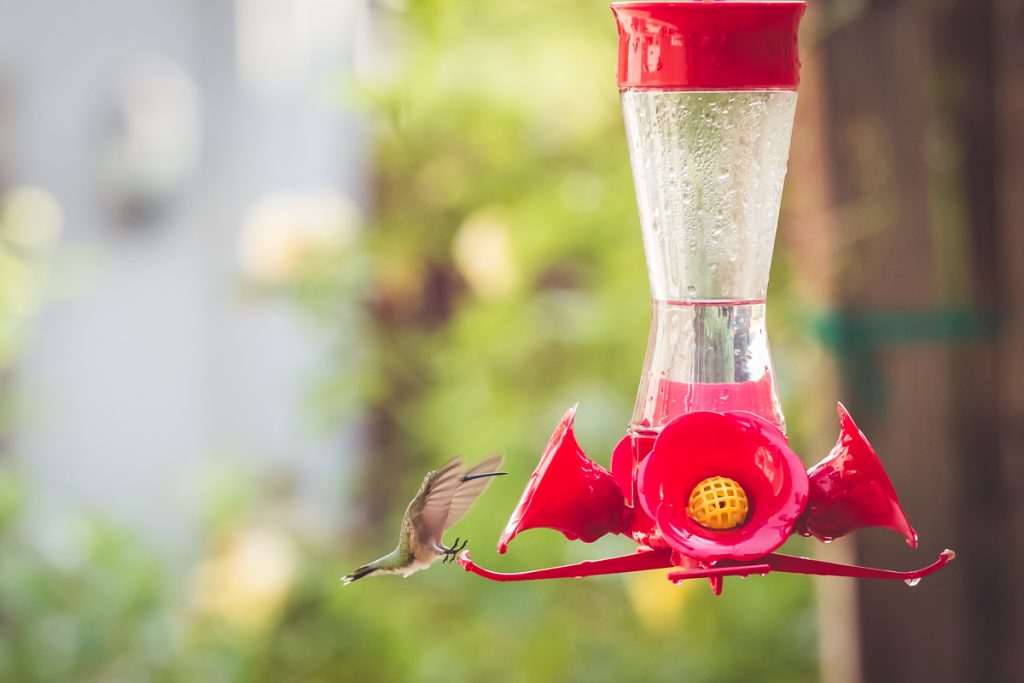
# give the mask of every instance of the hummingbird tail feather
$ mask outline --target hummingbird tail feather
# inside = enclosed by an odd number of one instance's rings
[[[347,585],[357,580],[365,577],[377,571],[377,567],[370,565],[365,565],[360,567],[348,575],[342,578],[343,585]]]

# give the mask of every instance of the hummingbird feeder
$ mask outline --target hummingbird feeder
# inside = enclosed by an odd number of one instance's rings
[[[502,554],[518,533],[531,528],[551,528],[588,543],[610,533],[631,536],[640,547],[631,555],[517,573],[499,573],[477,566],[466,551],[458,559],[466,570],[499,582],[574,577],[667,568],[672,582],[706,577],[717,595],[724,577],[778,572],[902,580],[912,584],[954,559],[949,549],[923,570],[904,572],[840,564],[775,553],[794,532],[828,542],[864,526],[882,526],[896,530],[914,548],[918,540],[874,451],[843,406],[839,406],[840,436],[829,456],[807,471],[788,443],[765,328],[765,299],[799,83],[798,26],[807,4],[801,1],[613,2],[618,29],[618,78],[653,303],[652,329],[634,411],[627,433],[612,452],[610,472],[586,456],[573,437],[574,406],[560,420],[497,545]]]

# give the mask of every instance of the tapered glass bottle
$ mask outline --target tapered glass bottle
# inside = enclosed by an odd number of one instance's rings
[[[796,52],[796,27],[805,5],[798,2],[719,2],[630,2],[613,4],[620,32],[619,83],[653,303],[652,329],[630,429],[636,436],[653,435],[674,416],[697,410],[747,410],[784,427],[767,337],[765,300],[794,114],[799,64]]]

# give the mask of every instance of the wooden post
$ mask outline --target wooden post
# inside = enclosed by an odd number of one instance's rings
[[[1019,0],[995,0],[993,27],[994,78],[996,174],[995,221],[997,226],[995,264],[999,277],[998,302],[1001,326],[997,349],[998,388],[996,421],[999,477],[1004,504],[1000,512],[1004,517],[994,522],[1001,535],[999,549],[992,549],[1002,578],[1000,586],[1009,592],[999,597],[1007,609],[1001,640],[1001,680],[1024,680],[1024,590],[1020,586],[1020,567],[1024,566],[1024,477],[1024,314],[1024,156],[1024,6]]]

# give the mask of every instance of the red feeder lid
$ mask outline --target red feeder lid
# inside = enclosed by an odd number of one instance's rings
[[[770,1],[691,0],[680,2],[617,2],[610,5],[617,21],[619,34],[618,81],[620,88],[641,88],[683,90],[725,90],[796,89],[799,83],[798,25],[807,5],[802,1]]]

